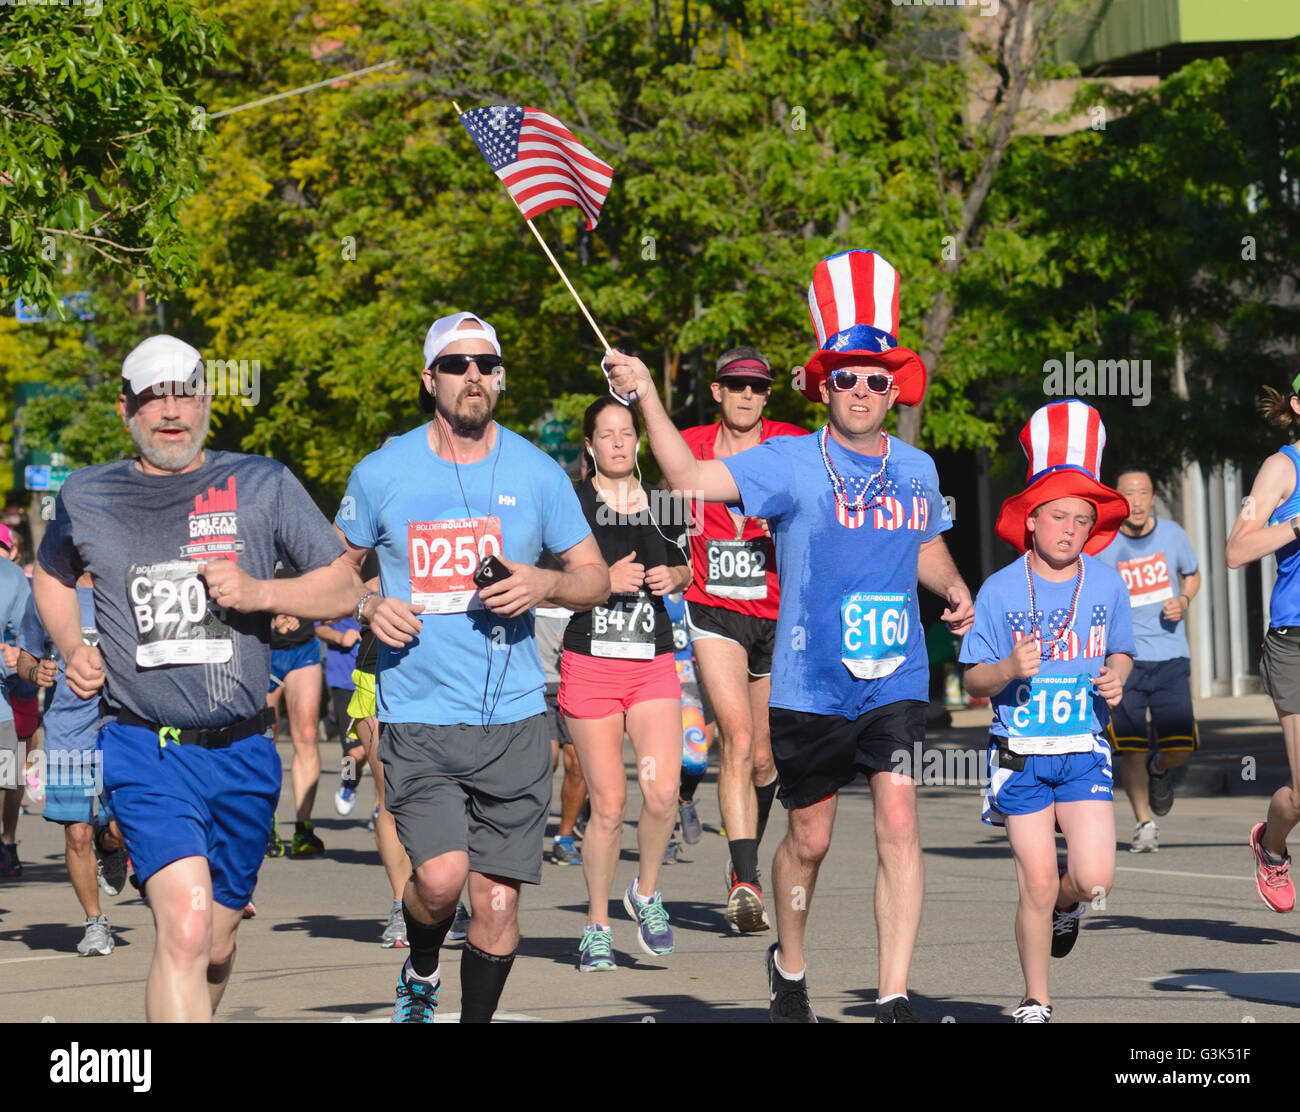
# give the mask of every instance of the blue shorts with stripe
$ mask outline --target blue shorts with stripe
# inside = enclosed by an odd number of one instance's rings
[[[224,906],[241,910],[251,897],[266,849],[281,786],[282,769],[279,755],[268,734],[253,734],[219,750],[171,743],[163,747],[156,731],[108,720],[99,731],[98,744],[102,753],[104,791],[121,828],[138,878],[144,884],[157,870],[190,855],[208,859],[214,901]]]
[[[1113,777],[1110,746],[1100,737],[1093,737],[1093,748],[1089,752],[1011,757],[1011,763],[1019,767],[1005,767],[1007,756],[1005,749],[1000,752],[997,743],[1006,739],[991,734],[988,755],[988,783],[984,791],[982,821],[988,825],[1002,826],[1006,816],[1038,813],[1055,803],[1091,800],[1113,802]]]

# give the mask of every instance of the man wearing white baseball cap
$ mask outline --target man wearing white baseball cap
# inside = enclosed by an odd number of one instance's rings
[[[332,529],[287,467],[264,457],[204,449],[211,405],[199,351],[173,336],[154,336],[125,357],[119,409],[137,449],[138,457],[78,470],[64,484],[38,555],[32,584],[40,619],[65,662],[67,685],[80,699],[102,698],[103,723],[98,736],[104,792],[114,808],[156,923],[156,943],[146,987],[146,1016],[151,1020],[210,1020],[235,960],[235,932],[253,892],[282,781],[280,760],[268,731],[269,614],[331,620],[348,612],[361,592]],[[87,571],[92,577],[99,638],[96,647],[83,642],[76,580]],[[274,579],[277,559],[301,573],[296,579]]]
[[[459,313],[436,320],[425,337],[419,403],[433,420],[385,444],[354,467],[335,523],[357,570],[371,548],[379,555],[381,592],[362,595],[356,615],[381,641],[376,671],[387,806],[415,870],[402,899],[410,955],[399,977],[394,1022],[433,1022],[439,987],[439,954],[467,878],[472,916],[461,960],[461,1022],[488,1022],[497,1006],[518,944],[517,908],[521,883],[539,883],[552,769],[542,670],[536,648],[532,610],[543,603],[585,611],[609,596],[609,574],[569,480],[557,463],[491,418],[505,381],[500,346],[494,328],[472,313]],[[535,567],[543,549],[559,557],[560,571]]]

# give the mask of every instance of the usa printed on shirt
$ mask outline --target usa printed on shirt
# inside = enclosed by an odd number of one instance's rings
[[[905,487],[895,480],[887,479],[874,503],[870,505],[873,527],[887,531],[894,531],[905,528],[924,532],[927,528],[930,509],[925,485],[918,477],[910,477]],[[837,503],[836,516],[840,524],[848,528],[858,528],[865,524],[866,510],[852,512]],[[947,515],[946,503],[943,512]]]
[[[1050,612],[1045,621],[1042,610],[1036,612],[1039,635],[1048,650],[1043,659],[1055,661],[1069,661],[1079,658],[1104,658],[1106,654],[1107,607],[1103,604],[1095,604],[1092,608],[1091,621],[1087,631],[1086,641],[1082,641],[1078,632],[1073,628],[1069,629],[1061,639],[1053,640],[1069,616],[1069,608],[1058,608]],[[1005,611],[1006,623],[1016,643],[1033,633],[1034,622],[1028,610]]]

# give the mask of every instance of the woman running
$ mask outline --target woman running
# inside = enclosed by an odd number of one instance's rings
[[[583,866],[589,897],[589,916],[579,946],[581,972],[614,969],[608,902],[620,850],[627,791],[622,741],[625,731],[631,739],[643,801],[638,827],[639,872],[624,893],[624,908],[637,923],[640,948],[652,956],[673,952],[673,937],[656,881],[676,817],[682,750],[680,690],[674,662],[673,633],[662,597],[689,584],[692,575],[685,550],[673,537],[681,527],[665,532],[652,509],[666,497],[635,478],[640,431],[639,420],[632,410],[608,395],[589,406],[584,417],[585,446],[592,458],[595,474],[579,486],[579,499],[611,574],[611,595],[604,605],[574,615],[565,630],[558,701],[568,725],[590,793],[591,815],[583,842]]]

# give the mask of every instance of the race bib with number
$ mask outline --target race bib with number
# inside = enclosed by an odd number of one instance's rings
[[[882,678],[894,672],[906,659],[910,625],[910,592],[891,594],[854,592],[843,595],[841,605],[841,658],[844,665],[855,678],[864,679]]]
[[[1131,607],[1140,607],[1161,602],[1174,596],[1167,559],[1164,553],[1155,553],[1150,555],[1119,561],[1117,567],[1129,592]]]
[[[1092,679],[1089,675],[1070,676],[1038,676],[1018,682],[1013,693],[1015,704],[1009,716],[1010,730],[1008,744],[1012,752],[1021,755],[1047,755],[1091,751],[1094,741],[1091,729]]]
[[[436,614],[463,613],[470,609],[477,590],[472,578],[481,561],[489,555],[502,556],[501,518],[494,516],[429,522],[408,522],[408,559],[411,603],[419,612]]]
[[[231,661],[234,648],[232,632],[208,607],[207,588],[199,574],[199,565],[193,561],[174,560],[148,565],[129,565],[126,575],[126,587],[137,630],[136,664],[143,668],[180,664],[219,664]]]
[[[767,598],[767,542],[765,536],[746,540],[707,539],[706,546],[708,569],[705,590],[716,597],[749,600],[759,600]]]
[[[643,592],[634,597],[620,599],[612,605],[593,607],[592,614],[591,655],[599,657],[647,660],[655,657],[655,611],[648,595]]]

